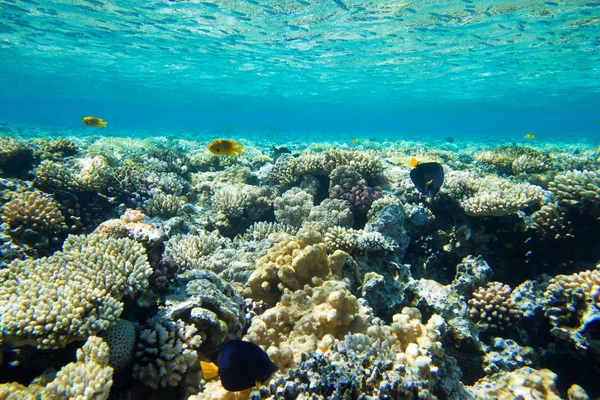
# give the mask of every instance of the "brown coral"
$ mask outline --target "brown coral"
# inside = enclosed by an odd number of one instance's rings
[[[470,317],[484,329],[500,330],[511,326],[521,318],[522,314],[511,298],[511,290],[510,286],[497,282],[489,282],[486,287],[480,287],[472,294],[472,298],[468,301]]]

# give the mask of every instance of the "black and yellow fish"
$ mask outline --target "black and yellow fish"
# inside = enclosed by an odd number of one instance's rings
[[[431,201],[439,191],[443,184],[444,180],[444,171],[442,165],[436,162],[428,162],[426,163],[418,163],[410,172],[410,177],[415,187]]]
[[[242,154],[243,148],[244,146],[240,145],[235,141],[223,139],[219,139],[214,141],[208,145],[208,149],[214,154],[218,155],[235,156]]]
[[[217,365],[209,362],[201,361],[201,366],[205,380],[219,376],[223,387],[230,392],[235,392],[245,390],[254,387],[259,387],[268,380],[278,368],[269,358],[266,352],[262,350],[259,346],[250,342],[241,340],[231,340],[224,345],[218,358]]]

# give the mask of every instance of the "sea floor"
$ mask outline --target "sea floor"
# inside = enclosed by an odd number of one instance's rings
[[[599,397],[600,321],[600,148],[597,140],[584,138],[464,137],[406,135],[400,140],[380,135],[331,136],[315,134],[221,132],[200,134],[129,132],[91,129],[92,135],[3,125],[0,148],[0,399],[32,398],[125,399],[271,399],[482,399],[582,399]],[[199,361],[219,362],[220,348],[232,339],[243,339],[259,345],[279,368],[271,377],[240,392],[227,392],[219,379],[204,379]],[[239,156],[220,156],[206,148],[215,139],[235,140],[245,147]],[[419,183],[414,172],[430,163],[440,163],[444,173]],[[417,189],[440,183],[434,192]],[[240,374],[251,374],[252,364]]]

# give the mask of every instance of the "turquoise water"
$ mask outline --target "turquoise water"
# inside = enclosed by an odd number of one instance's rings
[[[320,1],[59,1],[5,0],[0,3],[0,120],[7,124],[32,125],[84,133],[81,116],[96,115],[109,122],[105,135],[141,130],[147,134],[214,134],[234,132],[241,136],[249,132],[269,134],[322,132],[320,137],[345,139],[345,135],[396,137],[435,135],[495,136],[513,140],[533,131],[538,138],[575,135],[583,139],[600,137],[600,34],[600,3],[585,1],[360,1],[342,0]]]

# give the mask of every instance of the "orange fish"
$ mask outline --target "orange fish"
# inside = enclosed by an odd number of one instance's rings
[[[409,168],[415,168],[418,164],[418,160],[414,157],[412,157],[408,165]]]
[[[208,145],[208,149],[214,154],[218,155],[235,156],[242,154],[243,148],[244,146],[240,145],[235,141],[223,139],[219,139],[214,141]]]

